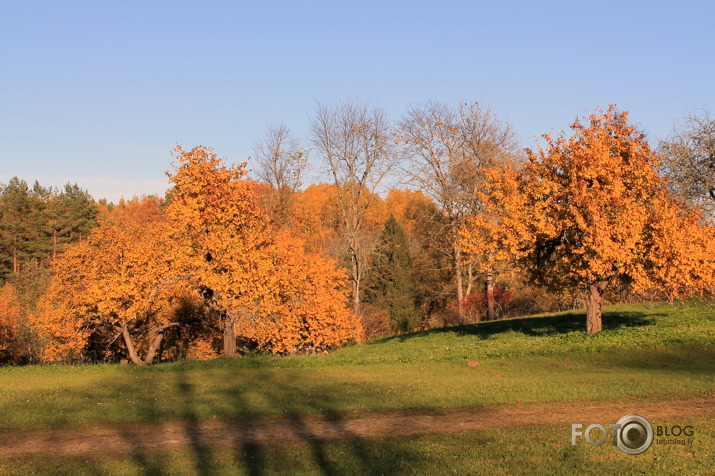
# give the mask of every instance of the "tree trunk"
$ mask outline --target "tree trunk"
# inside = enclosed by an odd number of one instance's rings
[[[223,349],[223,353],[224,357],[230,358],[234,358],[236,355],[236,339],[235,324],[234,319],[227,316],[224,320],[224,328]]]
[[[141,366],[145,365],[145,363],[137,354],[130,335],[126,324],[122,326],[121,333],[127,349],[128,355],[131,361],[136,365]]]
[[[350,245],[350,250],[352,266],[351,275],[352,273],[353,289],[353,300],[354,312],[357,316],[359,314],[360,306],[360,290],[361,278],[360,261],[356,247],[354,245]]]
[[[496,303],[494,293],[495,284],[492,270],[491,269],[487,271],[485,283],[485,292],[487,303],[487,314],[486,319],[489,321],[496,320],[497,316],[496,307]]]
[[[149,346],[143,361],[147,365],[152,364],[162,340],[163,340],[163,334],[164,330],[172,326],[178,326],[179,323],[174,322],[151,329],[149,335]]]
[[[587,332],[592,335],[602,331],[602,312],[601,307],[602,303],[601,292],[605,286],[605,283],[601,282],[602,283],[594,283],[589,286],[587,301]]]
[[[174,322],[169,324],[153,328],[149,332],[149,345],[145,357],[142,359],[137,353],[126,324],[122,328],[121,333],[126,346],[129,357],[133,364],[140,366],[152,364],[159,346],[163,338],[163,331],[169,327],[179,325],[179,323]]]
[[[458,317],[460,323],[464,323],[466,321],[465,316],[465,299],[463,287],[462,267],[461,256],[461,250],[458,244],[455,242],[453,246],[454,255],[455,282],[457,294]]]

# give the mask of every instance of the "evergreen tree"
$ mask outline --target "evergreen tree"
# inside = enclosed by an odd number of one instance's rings
[[[91,195],[76,184],[67,183],[63,191],[55,196],[48,206],[46,222],[51,243],[50,248],[53,261],[57,258],[57,254],[62,252],[67,244],[80,241],[83,237],[87,237],[92,228],[96,225],[99,211]]]
[[[396,331],[409,331],[418,325],[419,317],[416,311],[414,298],[415,290],[412,273],[412,259],[410,254],[409,245],[405,232],[392,214],[385,224],[372,258],[372,265],[368,275],[368,286],[365,292],[365,301],[382,309],[389,314],[392,327]]]
[[[25,180],[13,177],[7,185],[0,185],[0,282],[5,280],[25,269],[30,270],[38,267],[47,268],[67,244],[78,241],[87,236],[96,223],[99,210],[89,193],[74,185],[67,184],[59,194],[55,189],[43,187],[36,181],[31,188]]]
[[[43,214],[48,194],[48,190],[40,186],[37,181],[31,189],[26,182],[14,176],[7,185],[2,187],[0,194],[0,272],[3,278],[7,278],[10,273],[19,271],[22,264],[29,261],[39,262],[46,257],[46,245],[43,241]]]

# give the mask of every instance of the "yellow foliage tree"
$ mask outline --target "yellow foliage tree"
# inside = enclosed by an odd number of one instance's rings
[[[517,189],[516,175],[511,165],[505,165],[500,169],[485,169],[485,188],[479,193],[480,199],[484,206],[474,215],[467,220],[464,226],[460,226],[459,233],[461,246],[467,256],[467,260],[473,267],[474,272],[485,275],[485,294],[487,309],[487,319],[495,319],[497,314],[494,291],[497,279],[501,276],[515,274],[515,252],[520,242],[515,239],[527,235],[512,227],[524,225],[514,219],[505,227],[504,212],[508,210],[523,210],[524,202]]]
[[[339,241],[340,213],[338,202],[337,189],[333,184],[311,184],[303,191],[297,193],[294,202],[292,220],[293,224],[292,228],[304,239],[307,245],[311,250],[326,253],[333,251],[337,254],[343,249],[335,244]]]
[[[177,146],[176,155],[178,162],[169,176],[174,185],[169,191],[167,211],[171,225],[176,254],[174,265],[195,282],[208,305],[221,315],[224,329],[224,356],[235,356],[237,332],[275,353],[290,353],[302,350],[322,349],[359,337],[359,328],[354,316],[346,310],[345,277],[331,262],[319,256],[305,253],[303,242],[285,232],[277,234],[266,216],[257,206],[252,183],[244,179],[245,164],[229,167],[208,148],[199,146],[187,152]]]
[[[260,210],[254,200],[253,183],[245,180],[245,164],[229,167],[210,148],[199,146],[187,152],[177,145],[175,152],[176,164],[168,175],[174,185],[168,192],[167,212],[172,230],[172,237],[177,255],[174,263],[181,273],[192,277],[208,305],[220,314],[224,329],[224,357],[236,356],[236,322],[250,318],[256,307],[269,305],[274,278],[271,268],[270,246],[271,236],[267,218]]]
[[[22,309],[16,288],[11,283],[5,283],[0,289],[0,363],[11,362],[16,362],[20,356],[20,348],[19,338],[20,322],[22,318]]]
[[[172,276],[171,265],[173,259],[167,240],[167,231],[160,214],[138,215],[121,206],[92,231],[87,240],[72,246],[57,260],[50,288],[40,301],[32,322],[46,342],[43,359],[47,361],[71,361],[79,358],[91,334],[99,329],[109,329],[108,342],[120,337],[125,345],[127,355],[134,364],[143,365],[152,363],[167,328],[178,325],[172,320],[180,299],[190,293],[189,283],[179,277]]]
[[[715,276],[714,230],[701,221],[697,210],[689,210],[667,193],[663,178],[657,173],[658,157],[650,148],[643,135],[627,122],[628,115],[612,106],[604,113],[593,113],[585,125],[578,120],[572,125],[573,135],[554,138],[546,134],[547,147],[536,151],[527,151],[529,163],[520,171],[510,168],[491,170],[486,212],[461,234],[472,251],[486,254],[490,260],[503,259],[506,253],[519,259],[536,283],[552,289],[582,289],[587,295],[587,331],[592,334],[602,330],[601,307],[602,293],[609,284],[618,282],[629,285],[634,289],[662,289],[676,295],[701,291],[712,284]]]
[[[254,341],[262,348],[278,354],[322,351],[349,341],[361,341],[362,331],[359,320],[346,306],[348,301],[347,278],[344,269],[337,269],[334,261],[315,253],[305,253],[303,241],[285,231],[277,233],[271,252],[273,260],[274,280],[274,296],[269,305],[254,309],[253,319],[244,319],[237,322],[237,333]]]

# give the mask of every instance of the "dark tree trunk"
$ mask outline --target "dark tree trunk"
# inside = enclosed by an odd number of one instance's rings
[[[236,340],[235,323],[233,319],[226,317],[224,320],[224,328],[223,349],[223,353],[224,357],[233,358],[236,356]]]
[[[457,304],[459,323],[463,325],[466,321],[465,301],[466,297],[464,294],[462,271],[462,264],[461,249],[456,241],[453,246],[453,255],[455,275],[455,284],[457,295]]]
[[[592,335],[602,331],[602,309],[601,311],[602,302],[601,291],[605,288],[606,284],[605,282],[600,282],[589,285],[587,300],[587,332]]]
[[[151,329],[149,333],[149,345],[145,357],[142,359],[137,353],[126,324],[122,328],[121,333],[126,346],[129,357],[133,364],[140,366],[152,364],[157,352],[163,338],[163,331],[169,327],[180,325],[177,323],[172,323],[161,326]]]
[[[496,320],[497,316],[496,305],[494,294],[494,290],[495,286],[493,274],[491,270],[489,270],[486,276],[485,287],[485,291],[487,302],[487,314],[486,319],[489,321]]]
[[[178,326],[178,323],[172,323],[155,328],[150,331],[149,346],[144,359],[144,363],[148,365],[152,364],[161,343],[163,339],[164,333],[163,335],[164,330],[172,326]]]
[[[145,363],[138,355],[136,351],[132,340],[127,327],[126,324],[122,327],[121,331],[124,342],[127,349],[128,355],[132,363],[136,365],[141,366],[145,365]]]

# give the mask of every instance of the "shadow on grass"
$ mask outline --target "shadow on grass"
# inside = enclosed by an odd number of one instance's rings
[[[179,419],[163,423],[161,403],[142,398],[137,391],[136,405],[131,408],[147,425],[127,425],[118,430],[123,449],[115,457],[130,460],[135,473],[147,475],[177,474],[177,461],[167,461],[167,453],[181,453],[180,473],[201,475],[224,474],[244,474],[252,476],[271,474],[299,474],[304,473],[332,475],[409,473],[411,463],[422,458],[405,440],[390,440],[386,446],[380,446],[351,430],[337,399],[328,390],[332,385],[313,386],[283,377],[280,373],[261,374],[261,385],[252,385],[252,381],[238,369],[235,385],[223,386],[212,393],[197,380],[203,378],[201,372],[177,368],[169,392]],[[251,406],[257,398],[266,403],[280,416],[263,418],[249,415]],[[102,468],[102,462],[88,455],[82,457],[82,466],[92,463],[94,468]],[[211,419],[210,414],[226,415],[227,409],[234,417]]]
[[[698,346],[686,347],[678,346],[641,350],[634,352],[627,350],[622,350],[613,353],[613,368],[622,368],[673,373],[680,373],[686,376],[698,375],[715,377],[715,343],[709,346]],[[694,354],[698,358],[693,358]],[[677,387],[672,390],[677,391]]]
[[[515,318],[464,325],[447,327],[391,337],[377,342],[404,341],[418,337],[423,337],[428,335],[448,333],[462,335],[472,335],[487,339],[492,336],[503,333],[512,332],[523,334],[529,336],[552,336],[574,332],[585,332],[586,322],[586,311],[572,311],[559,314],[540,317]],[[603,313],[603,330],[606,331],[624,328],[639,327],[654,324],[655,318],[665,315],[640,312],[609,311]]]

